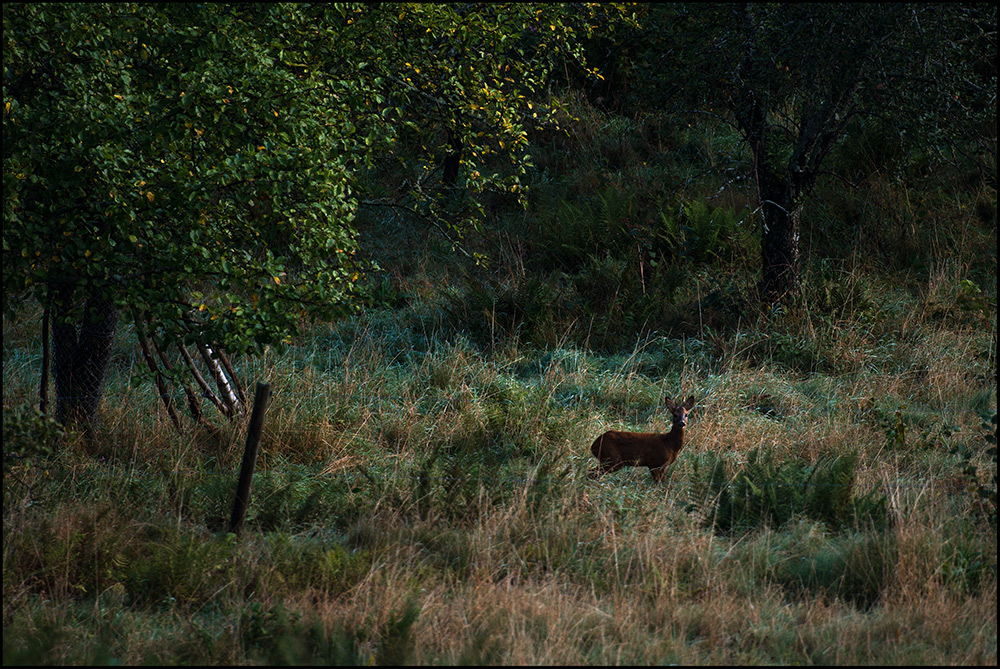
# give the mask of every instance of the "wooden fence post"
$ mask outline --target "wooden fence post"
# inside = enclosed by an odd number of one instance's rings
[[[249,425],[246,444],[238,481],[235,501],[230,522],[230,532],[240,535],[249,503],[253,475],[256,461],[258,454],[265,411],[271,390],[269,384],[257,382],[255,397]]]

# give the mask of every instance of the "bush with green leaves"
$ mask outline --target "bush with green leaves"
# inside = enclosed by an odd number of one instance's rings
[[[65,437],[64,429],[49,417],[32,407],[21,407],[3,410],[3,464],[5,473],[9,467],[21,463],[28,465],[33,461],[50,455],[58,441]]]

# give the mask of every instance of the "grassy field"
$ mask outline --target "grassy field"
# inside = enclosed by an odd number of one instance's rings
[[[364,249],[385,268],[372,285],[378,302],[350,319],[315,327],[283,350],[235,362],[245,382],[269,382],[273,389],[245,532],[238,538],[226,532],[247,425],[215,418],[220,434],[176,433],[163,411],[128,326],[120,326],[98,434],[88,442],[35,417],[41,355],[39,310],[29,305],[3,323],[4,491],[3,514],[3,663],[316,664],[997,664],[996,455],[996,375],[996,191],[921,189],[872,180],[861,193],[820,189],[807,211],[803,296],[767,311],[755,304],[758,249],[747,194],[708,180],[681,202],[659,198],[678,179],[694,179],[699,160],[732,150],[732,138],[680,133],[672,153],[659,152],[646,127],[607,121],[592,111],[569,137],[540,150],[532,208],[513,214],[499,202],[490,225],[465,243],[493,259],[481,268],[404,220],[361,218]],[[605,430],[668,431],[666,398],[696,397],[679,459],[659,486],[640,468],[589,480],[591,441]],[[551,179],[557,156],[575,155],[581,167]]]
[[[540,348],[501,338],[486,346],[434,329],[434,303],[408,314],[375,310],[314,333],[288,350],[247,364],[245,378],[269,382],[274,389],[246,533],[239,539],[222,531],[232,500],[244,426],[216,439],[176,436],[159,407],[128,333],[123,330],[103,415],[107,429],[93,444],[70,440],[55,457],[4,471],[4,660],[61,663],[411,662],[416,663],[996,663],[996,511],[973,490],[991,472],[982,415],[996,411],[994,328],[927,316],[926,304],[891,293],[879,310],[887,336],[870,333],[870,322],[839,322],[791,343],[774,340],[777,324],[750,325],[717,340],[647,336],[629,349],[600,353],[573,345]],[[696,395],[685,446],[665,485],[652,484],[647,470],[628,470],[590,482],[589,442],[605,429],[667,430],[665,396]],[[39,356],[36,315],[4,326],[4,415],[35,397]],[[806,372],[778,361],[794,344],[827,362],[828,371]],[[44,427],[27,421],[17,437],[28,438]]]

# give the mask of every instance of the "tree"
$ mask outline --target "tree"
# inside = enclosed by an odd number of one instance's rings
[[[141,342],[221,345],[232,352],[249,352],[293,336],[305,320],[330,318],[359,304],[358,278],[366,266],[356,258],[355,225],[357,177],[387,156],[404,168],[403,188],[372,199],[418,211],[445,230],[459,233],[482,216],[477,194],[491,190],[522,199],[528,155],[526,127],[551,121],[555,111],[544,104],[548,73],[555,64],[578,58],[577,33],[588,30],[592,10],[550,5],[220,5],[15,5],[4,5],[4,311],[11,312],[27,294],[52,311],[58,418],[93,427],[118,318],[134,323]]]
[[[996,8],[990,5],[812,4],[693,5],[649,10],[640,52],[639,76],[648,77],[663,105],[721,116],[741,133],[749,151],[762,219],[762,294],[769,304],[798,288],[800,271],[799,220],[807,197],[820,177],[825,159],[846,134],[872,120],[889,118],[909,142],[931,146],[970,137],[963,131],[996,118]],[[986,142],[995,162],[995,124],[991,142]]]
[[[528,134],[532,129],[559,125],[560,109],[554,105],[548,90],[553,72],[564,65],[587,76],[599,76],[586,67],[580,39],[603,23],[628,20],[631,12],[624,5],[581,6],[541,3],[491,4],[487,3],[379,4],[320,9],[315,20],[325,38],[320,45],[308,47],[311,67],[323,69],[337,77],[355,79],[373,94],[359,109],[369,111],[358,122],[381,126],[387,150],[370,153],[368,167],[381,174],[392,173],[398,186],[367,191],[362,203],[373,206],[402,206],[455,241],[482,219],[485,193],[526,205],[524,177],[531,164]]]
[[[361,139],[330,118],[348,116],[349,102],[299,76],[277,58],[273,35],[295,29],[301,18],[288,8],[258,7],[243,13],[221,5],[9,5],[4,6],[4,307],[9,313],[27,293],[51,309],[58,419],[93,427],[115,326],[120,313],[162,341],[217,342],[238,353],[283,340],[296,331],[302,317],[325,318],[351,307],[357,295],[353,211],[347,163]]]

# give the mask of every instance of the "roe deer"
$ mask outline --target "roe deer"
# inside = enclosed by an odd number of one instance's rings
[[[591,451],[600,464],[597,468],[588,472],[588,476],[593,478],[631,466],[644,466],[649,468],[653,480],[660,483],[664,480],[667,467],[674,463],[683,445],[683,435],[688,413],[695,404],[694,396],[689,396],[683,404],[678,404],[669,398],[665,402],[673,417],[673,424],[670,432],[664,434],[609,431],[597,438],[591,446]]]

